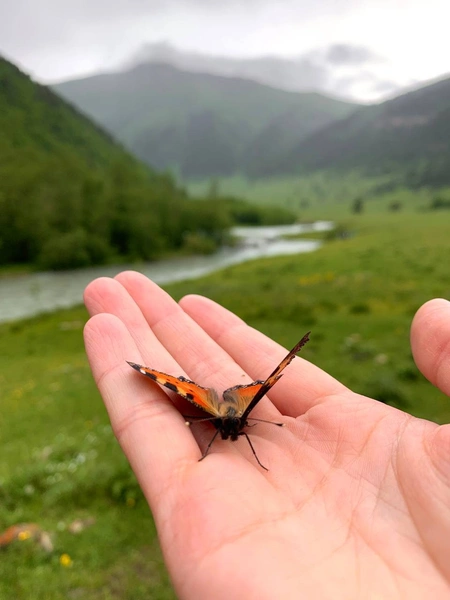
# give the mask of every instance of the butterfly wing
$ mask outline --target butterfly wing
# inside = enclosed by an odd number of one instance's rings
[[[236,411],[236,415],[240,417],[244,414],[248,406],[259,391],[264,382],[265,381],[256,381],[249,384],[241,385],[237,385],[224,391],[223,395],[224,401],[226,405],[232,405]]]
[[[218,396],[216,391],[211,388],[205,388],[182,376],[177,377],[131,362],[127,361],[130,366],[142,374],[150,378],[157,383],[176,393],[186,399],[197,407],[207,412],[216,417],[219,416],[218,403]]]
[[[271,388],[280,378],[282,375],[281,373],[290,363],[301,349],[309,340],[310,331],[292,348],[292,349],[269,376],[258,388],[254,396],[249,403],[242,416],[242,419],[245,420],[256,405]]]

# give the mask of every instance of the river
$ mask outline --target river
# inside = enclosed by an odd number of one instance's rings
[[[295,254],[314,251],[322,244],[320,240],[286,240],[281,236],[314,231],[323,231],[333,229],[333,223],[322,221],[306,225],[302,224],[265,227],[235,227],[231,233],[240,239],[239,245],[232,248],[224,247],[212,255],[175,258],[146,263],[111,266],[100,266],[70,271],[43,272],[0,278],[0,323],[28,317],[62,308],[67,308],[81,303],[84,289],[89,282],[100,276],[113,277],[118,273],[126,269],[138,270],[157,283],[161,284],[197,278],[231,265],[262,257]]]

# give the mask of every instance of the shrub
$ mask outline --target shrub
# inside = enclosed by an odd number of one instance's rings
[[[79,229],[74,231],[59,235],[58,237],[53,237],[44,243],[39,258],[39,265],[45,269],[65,269],[67,268],[85,266],[89,264],[89,255],[86,246],[86,236],[84,231]]]

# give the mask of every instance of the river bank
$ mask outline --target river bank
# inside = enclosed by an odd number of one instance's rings
[[[263,257],[295,254],[314,251],[323,243],[319,240],[284,239],[284,235],[326,231],[333,228],[332,222],[321,221],[316,223],[263,227],[241,227],[232,229],[232,235],[239,240],[235,247],[224,247],[212,255],[175,258],[166,259],[149,263],[125,264],[93,267],[68,271],[43,272],[23,274],[15,273],[11,276],[0,279],[0,322],[15,320],[63,308],[69,308],[82,302],[83,291],[88,283],[99,276],[112,277],[124,270],[131,269],[140,271],[159,284],[163,284],[198,278],[226,267]]]

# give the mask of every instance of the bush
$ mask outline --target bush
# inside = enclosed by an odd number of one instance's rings
[[[39,264],[41,268],[48,269],[67,269],[88,266],[106,258],[108,247],[103,241],[94,238],[90,238],[84,229],[80,228],[60,235],[50,239],[44,244],[39,257]]]
[[[211,254],[217,249],[217,245],[213,239],[199,232],[187,232],[184,237],[183,247],[188,253],[197,254]]]
[[[259,226],[264,225],[271,225],[290,224],[295,222],[297,215],[288,209],[278,206],[260,206],[235,197],[222,197],[216,201],[227,210],[234,224],[243,225],[255,225]]]
[[[429,208],[431,210],[446,210],[450,209],[450,199],[445,198],[441,196],[436,196],[431,200]]]

